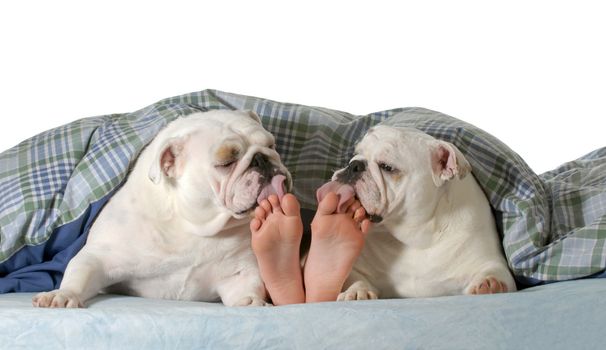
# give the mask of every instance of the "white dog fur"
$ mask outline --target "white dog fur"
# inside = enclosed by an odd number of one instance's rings
[[[516,286],[503,255],[493,216],[486,197],[470,172],[471,167],[461,152],[452,144],[438,140],[415,129],[379,125],[371,129],[356,147],[356,153],[348,167],[334,173],[333,180],[349,183],[373,221],[379,221],[368,234],[363,250],[344,286],[344,292],[339,295],[339,300],[412,297],[425,297],[477,293],[479,288],[486,288],[498,281],[502,285],[490,287],[498,289],[504,285],[508,291],[515,291]]]
[[[153,298],[206,301],[220,300],[226,305],[266,305],[266,294],[250,244],[249,213],[261,196],[281,192],[291,184],[290,176],[275,150],[273,136],[262,127],[258,116],[252,112],[236,111],[210,111],[177,119],[161,131],[141,154],[123,187],[111,198],[92,226],[85,247],[69,262],[59,289],[33,297],[34,307],[83,307],[86,301],[103,291]]]

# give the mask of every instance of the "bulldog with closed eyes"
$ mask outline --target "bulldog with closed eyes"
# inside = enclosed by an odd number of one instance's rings
[[[266,293],[250,243],[249,212],[262,200],[272,193],[282,197],[293,181],[274,148],[274,137],[262,127],[259,117],[252,112],[234,111],[211,111],[180,118],[167,125],[142,152],[127,180],[102,210],[91,228],[87,242],[79,253],[69,262],[59,289],[36,295],[33,299],[33,305],[39,307],[83,307],[86,301],[103,291],[153,298],[202,301],[221,301],[228,306],[266,305]]]
[[[355,155],[347,167],[334,173],[333,180],[317,190],[320,201],[328,192],[337,192],[343,204],[355,194],[375,224],[366,237],[365,245],[337,300],[350,300],[410,297],[425,297],[464,294],[482,294],[515,291],[516,286],[503,255],[494,219],[486,197],[470,172],[471,166],[460,151],[452,144],[438,140],[416,129],[379,125],[371,129],[356,147]]]

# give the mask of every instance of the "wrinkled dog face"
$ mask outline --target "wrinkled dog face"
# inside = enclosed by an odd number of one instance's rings
[[[275,138],[262,127],[258,116],[252,112],[234,111],[213,111],[189,116],[175,122],[167,127],[175,130],[168,130],[165,142],[159,149],[157,158],[150,172],[150,178],[155,182],[163,180],[178,191],[179,200],[189,206],[201,209],[210,205],[225,208],[236,218],[242,218],[262,200],[271,194],[283,195],[291,186],[291,178],[275,149]]]
[[[362,140],[357,144],[354,156],[347,167],[334,173],[333,180],[353,186],[357,197],[366,210],[372,222],[380,222],[384,219],[401,220],[408,215],[422,215],[423,207],[437,200],[439,188],[448,180],[457,175],[461,178],[470,170],[470,166],[454,145],[434,138],[415,129],[394,127],[380,125],[370,129]]]

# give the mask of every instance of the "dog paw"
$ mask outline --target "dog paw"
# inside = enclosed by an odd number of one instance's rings
[[[370,288],[364,283],[359,282],[355,283],[344,292],[340,293],[337,298],[337,301],[342,301],[363,300],[371,300],[378,299],[378,294]]]
[[[271,306],[273,305],[269,303],[263,299],[258,297],[252,297],[248,296],[250,297],[245,297],[237,301],[233,306]]]
[[[61,290],[55,290],[53,291],[40,293],[33,297],[32,301],[33,307],[50,308],[82,308],[83,304],[75,294],[67,291]]]
[[[488,276],[476,283],[471,285],[472,286],[468,289],[468,293],[473,295],[482,294],[488,294],[503,293],[508,292],[507,285],[503,282],[491,276]]]

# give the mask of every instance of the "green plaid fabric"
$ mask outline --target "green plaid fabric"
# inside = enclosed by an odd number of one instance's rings
[[[211,90],[169,98],[133,113],[83,119],[44,133],[24,142],[0,155],[0,261],[4,261],[25,245],[37,245],[47,241],[56,228],[82,215],[90,205],[119,187],[139,153],[164,125],[178,117],[212,109],[252,109],[261,116],[264,126],[277,137],[277,149],[293,176],[295,193],[304,209],[315,210],[315,190],[330,178],[333,171],[346,165],[352,155],[355,144],[370,126],[383,122],[393,125],[414,127],[457,145],[472,164],[473,174],[485,192],[494,210],[507,258],[515,275],[520,278],[547,281],[584,277],[604,270],[606,265],[604,252],[606,231],[606,149],[601,149],[542,176],[536,175],[517,154],[495,138],[474,126],[440,113],[419,108],[396,109],[360,116],[322,108],[283,103]]]
[[[600,271],[605,266],[606,252],[606,148],[601,148],[586,155],[577,160],[565,164],[554,170],[541,175],[546,188],[551,210],[550,233],[547,241],[543,248],[542,255],[549,258],[541,260],[541,255],[529,257],[527,265],[540,264],[542,273],[547,276],[563,276],[560,278],[573,278],[592,274]]]

